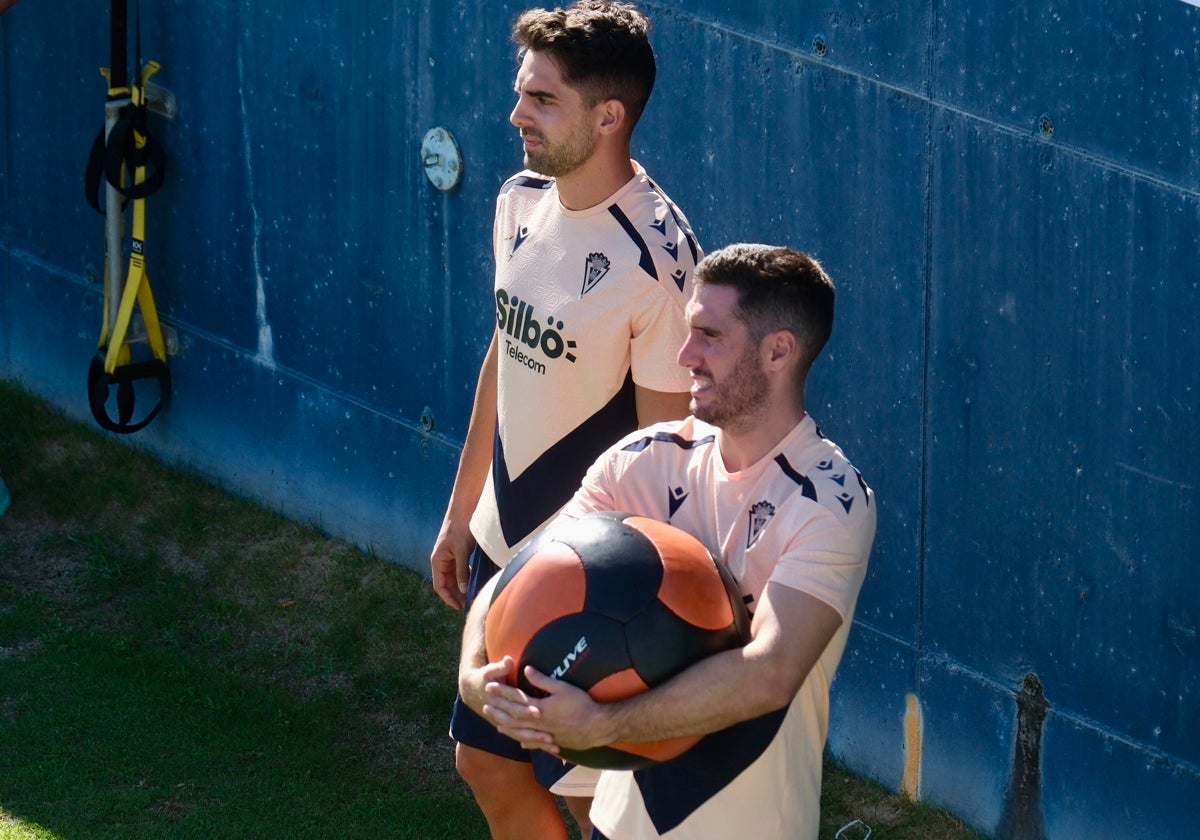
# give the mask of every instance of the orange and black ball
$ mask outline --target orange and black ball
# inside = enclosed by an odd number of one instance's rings
[[[557,523],[525,546],[502,572],[486,616],[485,641],[489,662],[510,654],[517,663],[516,684],[531,694],[535,692],[522,673],[526,665],[586,690],[596,701],[611,702],[637,694],[665,681],[702,658],[746,643],[750,620],[732,577],[696,538],[668,524],[630,514],[604,512]],[[562,757],[574,763],[598,768],[631,769],[678,756],[700,739],[695,737],[648,743],[618,743],[583,751],[562,750]]]

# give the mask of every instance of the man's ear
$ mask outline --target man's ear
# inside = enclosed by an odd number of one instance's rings
[[[598,117],[597,126],[602,133],[610,134],[618,132],[623,129],[626,118],[626,109],[620,100],[614,98],[602,101],[596,106]]]
[[[768,334],[763,340],[764,348],[764,362],[772,367],[779,367],[794,363],[798,357],[800,349],[795,335],[791,330],[781,329]]]

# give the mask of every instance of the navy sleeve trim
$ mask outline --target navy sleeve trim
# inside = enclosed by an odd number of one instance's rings
[[[639,249],[640,254],[639,265],[645,273],[657,281],[659,279],[656,266],[647,243],[625,213],[617,205],[609,206],[609,212],[616,220]]]
[[[803,496],[817,502],[818,498],[815,485],[808,477],[798,472],[792,467],[783,454],[779,454],[774,460],[780,467],[782,471],[798,485],[800,486]]]

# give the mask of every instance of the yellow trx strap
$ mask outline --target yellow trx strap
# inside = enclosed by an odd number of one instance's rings
[[[146,426],[169,401],[171,384],[165,344],[145,265],[145,198],[161,183],[163,155],[146,130],[146,83],[161,67],[151,60],[142,67],[137,81],[129,87],[112,87],[111,70],[101,70],[110,83],[109,94],[110,109],[121,116],[103,129],[104,142],[94,146],[87,175],[89,200],[98,209],[99,172],[102,168],[110,187],[104,211],[110,222],[107,226],[103,318],[97,353],[88,372],[89,403],[96,421],[104,428],[119,433],[131,433]],[[118,233],[122,222],[111,214],[123,214],[121,195],[132,201],[132,230],[128,270],[120,287],[119,303],[112,314],[117,283],[111,276],[123,250],[123,234]],[[134,362],[127,336],[135,305],[140,307],[153,359]],[[158,403],[144,418],[134,423],[135,380],[156,379],[160,390]],[[110,418],[107,408],[110,385],[117,385],[117,420]]]
[[[108,334],[108,283],[105,288],[105,311],[99,348],[104,349],[107,343],[104,371],[113,375],[118,365],[128,364],[130,354],[126,338],[135,302],[140,306],[151,350],[156,358],[165,363],[167,359],[166,348],[156,310],[144,259],[145,223],[145,197],[134,199],[132,215],[132,237],[128,270],[111,338]],[[138,82],[130,92],[131,102],[134,108],[144,106],[145,82],[161,68],[156,62],[149,61],[142,70]],[[134,186],[145,183],[147,166],[142,162],[134,168],[133,181]],[[144,151],[148,138],[135,126],[132,130],[136,149]]]

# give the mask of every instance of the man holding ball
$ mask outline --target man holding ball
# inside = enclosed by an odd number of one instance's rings
[[[670,523],[698,537],[731,570],[752,613],[751,641],[743,648],[712,655],[651,690],[614,703],[598,704],[584,691],[527,668],[525,676],[545,697],[535,698],[506,683],[512,659],[487,664],[482,642],[488,592],[483,591],[467,619],[460,679],[461,697],[503,732],[528,747],[556,754],[561,748],[584,749],[617,741],[652,741],[689,735],[705,735],[695,747],[670,761],[635,771],[602,771],[591,812],[594,840],[641,840],[645,838],[817,840],[822,759],[828,723],[828,691],[844,649],[877,524],[873,492],[837,446],[823,436],[805,409],[805,378],[833,328],[834,288],[824,271],[812,258],[787,248],[735,244],[707,256],[697,268],[694,291],[686,310],[689,333],[677,359],[691,374],[691,417],[629,434],[598,459],[562,515],[577,516],[596,510],[625,511]]]

